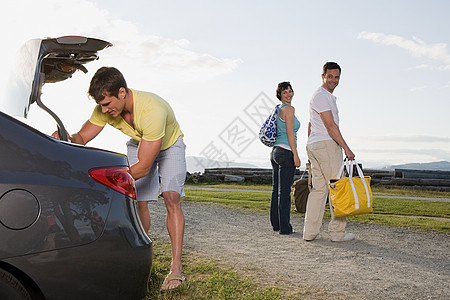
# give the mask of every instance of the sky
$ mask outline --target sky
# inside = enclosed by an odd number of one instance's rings
[[[186,155],[194,158],[195,167],[190,159],[188,170],[192,172],[214,167],[243,164],[270,169],[269,159],[271,148],[265,146],[256,138],[262,123],[276,103],[275,90],[279,82],[290,81],[295,92],[293,102],[301,127],[297,134],[299,154],[304,168],[307,158],[305,150],[309,117],[308,103],[312,94],[321,84],[321,69],[326,61],[337,61],[342,68],[340,84],[333,93],[338,99],[341,133],[364,168],[380,168],[388,165],[450,161],[450,17],[450,2],[446,0],[315,1],[221,0],[162,1],[142,0],[100,0],[96,1],[80,0],[14,0],[2,2],[0,25],[4,42],[1,51],[5,71],[13,67],[13,59],[18,48],[28,39],[74,35],[92,37],[109,41],[114,45],[100,52],[100,59],[87,65],[88,74],[77,73],[68,81],[44,86],[42,101],[60,116],[70,134],[76,132],[89,117],[95,105],[87,96],[89,81],[97,69],[103,66],[113,66],[122,71],[130,88],[157,93],[172,105],[185,137]],[[125,153],[127,136],[108,126],[89,146]],[[25,122],[50,135],[57,127],[49,115],[33,104]],[[2,72],[0,82],[5,85],[6,72]]]

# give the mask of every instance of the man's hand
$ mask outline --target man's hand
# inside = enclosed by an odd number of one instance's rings
[[[69,140],[73,143],[84,145],[85,145],[94,138],[102,131],[103,127],[96,125],[93,124],[89,121],[87,121],[82,127],[79,132],[72,135],[70,135],[66,130]],[[51,136],[57,139],[60,139],[58,132],[59,131],[55,131]]]
[[[344,149],[345,154],[348,160],[354,160],[355,156],[355,154],[347,147],[348,148]]]
[[[56,131],[51,135],[54,139],[55,138],[59,140],[61,139],[59,135],[58,131]],[[72,139],[69,133],[66,131],[66,133],[68,137],[69,141],[70,140]]]

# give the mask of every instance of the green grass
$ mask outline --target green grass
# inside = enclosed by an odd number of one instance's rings
[[[450,198],[450,192],[446,192],[426,190],[421,190],[402,188],[388,188],[376,185],[371,187],[374,194],[379,195],[409,196],[410,197],[425,197],[446,198]],[[192,183],[184,185],[187,187],[197,187],[195,188],[204,187],[233,189],[263,190],[268,191],[272,191],[272,186],[265,184],[266,185],[261,185],[249,183],[198,183],[194,184]]]
[[[189,187],[203,187],[224,188],[245,189],[252,190],[265,190],[270,191],[272,190],[272,186],[266,185],[262,185],[246,183],[242,183],[205,183],[187,184],[184,186]]]
[[[439,198],[446,197],[450,198],[450,193],[446,192],[427,191],[419,190],[389,189],[374,187],[372,190],[374,194],[374,211],[372,214],[348,217],[350,221],[362,223],[371,223],[419,229],[422,230],[433,230],[448,233],[450,232],[450,203],[424,200],[402,199],[405,197],[434,197]],[[232,184],[205,185],[195,185],[195,187],[210,187],[234,189],[245,189],[250,191],[225,191],[203,190],[186,190],[186,196],[185,200],[189,201],[217,203],[229,208],[249,210],[261,213],[267,213],[270,208],[270,193],[251,191],[254,190],[261,190],[270,191],[271,187],[266,185],[242,185]],[[401,196],[402,198],[387,198],[382,196],[387,195]],[[330,218],[329,212],[325,212],[325,218]],[[292,213],[294,214],[294,205],[292,205]]]
[[[388,188],[381,186],[376,185],[371,187],[374,194],[379,195],[390,195],[399,196],[420,197],[443,198],[450,198],[450,192],[438,191],[424,190],[401,188]]]
[[[450,203],[446,202],[436,202],[425,200],[412,200],[408,199],[388,198],[384,198],[376,196],[374,200],[374,206],[373,206],[375,214],[393,214],[398,215],[421,216],[429,217],[450,218]]]
[[[154,248],[153,263],[149,286],[150,292],[144,300],[163,299],[240,299],[250,300],[297,299],[306,295],[312,296],[325,294],[319,290],[311,290],[305,287],[287,288],[279,288],[266,283],[261,277],[262,270],[256,270],[253,268],[247,268],[238,272],[213,260],[205,257],[199,254],[183,250],[182,258],[183,262],[183,271],[187,279],[180,287],[173,291],[161,293],[160,288],[165,277],[169,271],[171,259],[170,252],[171,254],[170,242],[154,241]],[[254,276],[255,272],[259,276]]]

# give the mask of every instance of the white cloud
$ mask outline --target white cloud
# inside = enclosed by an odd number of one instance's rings
[[[210,54],[199,53],[189,49],[190,44],[188,40],[184,39],[175,40],[142,32],[135,23],[117,18],[107,11],[86,0],[74,0],[70,1],[50,0],[41,1],[27,0],[9,1],[6,6],[8,12],[0,20],[0,27],[5,28],[14,27],[14,32],[5,32],[10,45],[16,49],[25,41],[32,38],[53,37],[68,35],[79,35],[99,38],[111,42],[114,47],[102,52],[101,59],[111,65],[115,65],[125,73],[134,73],[130,70],[141,70],[139,77],[146,77],[148,81],[154,79],[187,82],[203,82],[220,75],[229,73],[236,69],[241,61],[240,59],[218,58]],[[27,7],[26,11],[22,7]]]
[[[194,82],[203,82],[220,75],[229,73],[236,69],[241,60],[237,59],[217,58],[209,54],[199,53],[188,49],[190,42],[184,39],[174,40],[158,36],[140,35],[123,40],[112,39],[113,47],[105,57],[128,57],[133,67],[155,73],[156,71],[158,77],[170,78],[172,82],[175,80]]]
[[[418,38],[413,36],[411,40],[399,36],[381,33],[360,32],[358,35],[358,39],[363,39],[372,40],[375,44],[388,45],[393,45],[406,50],[414,56],[419,57],[425,57],[431,59],[440,61],[446,64],[443,68],[450,68],[450,53],[448,52],[447,43],[441,43],[427,44],[422,40]]]
[[[422,64],[412,67],[408,68],[411,70],[416,69],[431,69],[431,67],[427,64]]]
[[[413,87],[409,90],[412,92],[416,92],[424,90],[428,88],[430,86],[424,85],[422,86]]]

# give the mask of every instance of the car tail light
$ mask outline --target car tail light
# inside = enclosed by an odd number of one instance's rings
[[[100,168],[96,168],[89,170],[89,176],[96,181],[102,184],[131,198],[136,199],[136,194],[135,181],[131,174],[129,167],[102,167]]]

